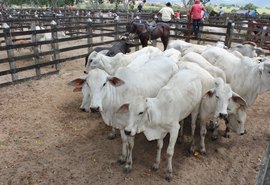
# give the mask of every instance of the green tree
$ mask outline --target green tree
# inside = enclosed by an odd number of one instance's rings
[[[248,10],[253,10],[258,8],[258,7],[251,3],[246,4],[245,6],[241,7],[241,9]]]

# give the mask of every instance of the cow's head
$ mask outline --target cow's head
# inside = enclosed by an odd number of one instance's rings
[[[233,92],[232,97],[227,108],[229,116],[228,117],[227,123],[230,128],[238,134],[241,135],[245,134],[245,130],[246,114],[246,109],[247,105],[244,99],[237,94],[238,93]]]
[[[129,103],[122,104],[120,107],[117,112],[124,113],[124,112],[128,113],[128,124],[125,129],[126,136],[127,135],[134,136],[134,135],[139,133],[144,132],[147,125],[151,120],[151,116],[149,110],[149,108],[148,99],[145,98],[141,96],[137,96],[139,97],[133,97],[133,99],[129,101]]]
[[[214,116],[216,119],[218,118],[226,120],[228,116],[227,108],[231,97],[232,97],[232,91],[230,85],[226,84],[221,78],[217,78],[215,81],[215,86],[214,88],[209,90],[204,96],[204,98],[208,98],[214,101],[215,107],[216,107],[215,111]]]
[[[90,102],[91,100],[90,108],[91,112],[98,112],[103,110],[102,104],[103,96],[105,89],[106,84],[107,82],[108,74],[103,70],[96,68],[97,69],[93,69],[90,71],[86,80],[90,90],[89,95],[90,93]]]

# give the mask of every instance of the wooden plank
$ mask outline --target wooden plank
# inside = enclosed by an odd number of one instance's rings
[[[270,143],[268,140],[268,142],[265,153],[264,159],[262,161],[260,170],[258,176],[257,175],[256,185],[270,185],[270,165],[269,161],[270,157]]]
[[[0,84],[0,88],[3,87],[5,87],[9,85],[13,85],[23,82],[35,79],[35,80],[39,79],[43,77],[47,77],[47,76],[55,74],[59,74],[59,70],[57,71],[53,71],[42,74],[38,77],[36,76],[29,77],[21,79],[16,80],[12,82],[7,82]]]

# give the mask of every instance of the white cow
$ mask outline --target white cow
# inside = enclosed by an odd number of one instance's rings
[[[171,40],[168,44],[167,49],[173,48],[181,52],[182,52],[186,49],[192,46],[194,44],[186,42],[182,40]]]
[[[104,69],[108,74],[113,75],[116,70],[120,67],[123,67],[130,64],[129,68],[130,67],[134,69],[139,67],[141,66],[147,61],[151,58],[155,57],[155,56],[163,54],[163,53],[160,49],[150,46],[143,48],[133,54],[117,54],[116,56],[112,57],[105,56],[105,55],[108,50],[103,50],[99,52],[94,51],[89,55],[87,64],[85,69],[85,73],[88,74],[88,73],[91,69],[96,68]],[[90,93],[89,84],[85,83],[85,81],[86,77],[81,77],[69,82],[69,85],[71,85],[75,87],[74,91],[82,91],[83,95],[83,99],[80,108],[83,111],[89,112],[90,110]],[[115,133],[111,133],[110,139],[111,137],[112,139]],[[93,62],[89,62],[89,61],[95,59]],[[173,57],[171,56],[167,56],[171,58]],[[100,59],[101,57],[101,60],[97,60]],[[176,55],[175,53],[174,56]]]
[[[200,132],[201,140],[200,144],[201,146],[200,150],[203,155],[206,153],[205,144],[204,139],[205,141],[205,136],[207,132],[206,126],[211,120],[215,120],[219,113],[217,112],[220,108],[221,104],[225,109],[227,107],[228,115],[233,116],[238,120],[238,125],[228,124],[227,116],[224,118],[226,123],[226,128],[225,137],[228,137],[228,133],[230,127],[240,135],[242,135],[245,133],[245,129],[244,125],[246,120],[246,104],[244,100],[237,94],[233,92],[229,84],[225,84],[224,81],[218,80],[215,84],[215,88],[207,92],[202,99],[200,110]],[[217,128],[216,127],[212,136],[217,137]],[[221,98],[224,100],[220,101],[220,99]]]
[[[106,124],[115,128],[120,129],[123,144],[122,147],[122,154],[120,157],[120,162],[126,162],[124,170],[129,172],[132,168],[132,150],[134,143],[134,137],[127,137],[124,133],[124,128],[126,127],[127,121],[125,114],[115,114],[116,111],[125,100],[137,95],[141,95],[153,97],[157,94],[160,88],[164,86],[178,69],[174,61],[164,56],[158,56],[144,64],[140,69],[136,68],[136,72],[129,67],[123,67],[118,69],[113,77],[111,77],[104,71],[98,68],[92,69],[87,78],[87,83],[89,84],[91,101],[90,109],[94,111],[100,111],[103,119]]]
[[[220,78],[215,79],[212,75],[204,69],[201,68],[197,63],[183,62],[178,62],[179,69],[187,69],[191,70],[195,72],[199,75],[202,80],[204,88],[202,94],[204,94],[207,98],[202,106],[203,107],[200,112],[204,111],[203,116],[204,123],[208,122],[210,117],[214,123],[216,127],[213,134],[213,138],[216,139],[217,135],[218,118],[221,118],[227,120],[227,114],[229,117],[234,116],[237,120],[237,122],[231,122],[226,125],[228,131],[230,127],[231,128],[240,135],[244,134],[244,126],[246,119],[246,104],[242,97],[232,91],[229,85],[224,83],[224,81]],[[192,142],[191,150],[193,153],[195,146],[194,139]],[[192,135],[194,135],[195,127],[192,131]],[[184,135],[181,128],[181,132],[180,136]],[[217,98],[215,101],[210,98]],[[216,105],[224,105],[222,107]],[[210,92],[209,89],[213,89]],[[215,94],[215,96],[209,96]],[[206,100],[213,100],[211,101],[207,101]],[[226,132],[226,137],[228,134]],[[194,126],[196,125],[191,125]]]
[[[242,97],[246,102],[248,107],[252,105],[255,101],[258,95],[270,90],[270,60],[259,63],[254,63],[252,59],[248,57],[244,57],[241,59],[228,51],[221,48],[209,48],[201,54],[202,56],[208,60],[212,64],[220,68],[225,72],[226,76],[227,82],[231,84],[232,89]]]
[[[181,61],[186,61],[198,64],[199,66],[203,68],[207,71],[214,77],[219,77],[223,79],[226,83],[226,76],[224,72],[219,68],[215,66],[210,63],[203,57],[199,54],[194,52],[190,52],[186,54],[181,58]]]
[[[123,104],[118,111],[126,112],[127,109],[129,113],[128,125],[125,129],[125,133],[134,136],[139,133],[143,132],[148,141],[154,140],[158,140],[158,147],[156,159],[152,169],[156,170],[159,168],[161,152],[163,145],[163,139],[169,132],[170,136],[169,144],[167,150],[167,159],[166,180],[170,181],[172,178],[172,159],[174,152],[174,147],[177,139],[180,126],[179,121],[183,120],[190,114],[192,114],[192,121],[196,120],[202,95],[202,83],[198,75],[190,70],[181,70],[173,76],[166,86],[162,87],[155,98],[146,98],[143,96],[133,97],[128,104]]]
[[[126,66],[131,63],[131,61],[135,60],[138,57],[137,62],[141,62],[142,64],[152,58],[158,55],[162,55],[164,53],[159,49],[157,48],[152,46],[148,46],[130,54],[126,54],[120,53],[117,54],[113,57],[109,57],[102,54],[97,53],[95,57],[93,58],[91,63],[89,63],[89,66],[86,66],[86,71],[89,71],[89,69],[94,68],[99,68],[104,70],[108,73],[110,74],[114,74],[116,70],[120,67]]]

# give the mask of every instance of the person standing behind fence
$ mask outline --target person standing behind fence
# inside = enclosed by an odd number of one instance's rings
[[[200,4],[200,0],[195,0],[195,4],[193,4],[190,10],[190,13],[192,17],[193,31],[194,34],[196,38],[198,38],[199,28],[199,24],[201,23],[202,15],[202,11],[206,12],[206,9],[201,5]]]
[[[162,22],[169,23],[170,23],[172,19],[174,16],[174,12],[172,8],[170,7],[172,6],[170,2],[167,2],[166,5],[166,7],[161,8],[159,12],[158,11],[158,15],[161,14],[161,18]]]
[[[139,13],[143,12],[142,11],[142,7],[143,7],[141,3],[140,2],[137,8]]]

